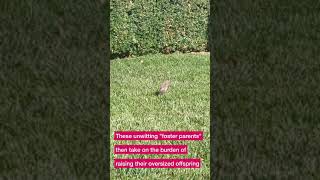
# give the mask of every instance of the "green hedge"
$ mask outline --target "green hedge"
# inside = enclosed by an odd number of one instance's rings
[[[144,54],[161,52],[164,53],[168,53],[176,51],[180,51],[184,52],[189,51],[203,51],[208,49],[207,38],[207,27],[209,11],[209,2],[204,0],[159,0],[155,1],[137,0],[130,1],[126,0],[111,0],[111,47],[113,56],[143,55]]]

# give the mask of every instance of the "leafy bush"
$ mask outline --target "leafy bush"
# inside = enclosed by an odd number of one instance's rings
[[[137,0],[133,1],[111,0],[111,47],[113,56],[140,55],[159,52],[168,53],[176,51],[180,51],[184,52],[189,51],[202,51],[207,49],[207,26],[209,10],[209,2],[202,0],[193,1],[189,0],[159,0],[155,1]]]

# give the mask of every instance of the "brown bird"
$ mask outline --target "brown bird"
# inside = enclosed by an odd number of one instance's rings
[[[159,92],[158,90],[157,95],[162,95],[167,92],[170,85],[170,81],[168,80],[167,80],[163,82],[160,87]]]

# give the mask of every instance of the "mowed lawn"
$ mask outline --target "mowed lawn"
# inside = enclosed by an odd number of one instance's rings
[[[210,138],[209,134],[210,116],[209,118],[210,106],[210,60],[209,55],[181,54],[176,54],[167,55],[151,55],[134,58],[120,59],[111,61],[111,72],[110,76],[111,82],[111,97],[110,101],[111,109],[111,178],[120,179],[209,179]],[[120,158],[202,158],[201,169],[115,169],[113,165],[113,160],[115,157]],[[180,130],[197,130],[204,131],[204,141],[119,141],[115,142],[113,139],[113,132],[121,130],[123,131],[136,130],[158,131],[169,130],[175,131]],[[188,155],[114,155],[113,150],[114,144],[188,144]],[[155,93],[159,88],[160,84],[168,78],[171,82],[171,86],[168,92],[163,96],[156,96]]]
[[[250,3],[222,1],[217,3],[216,12],[211,20],[213,32],[211,42],[214,42],[211,50],[217,62],[211,61],[215,68],[212,72],[215,82],[211,85],[216,88],[216,110],[216,152],[215,161],[216,173],[214,178],[219,179],[320,179],[319,171],[320,113],[320,70],[319,39],[320,16],[319,6],[315,6],[315,1],[294,2],[290,1],[276,1],[271,3],[266,1],[255,1]],[[221,62],[231,58],[240,62],[236,65]]]

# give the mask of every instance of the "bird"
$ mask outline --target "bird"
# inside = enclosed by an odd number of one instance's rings
[[[158,92],[155,94],[160,95],[161,95],[165,94],[168,90],[171,83],[170,80],[165,80],[160,86],[160,88]]]

